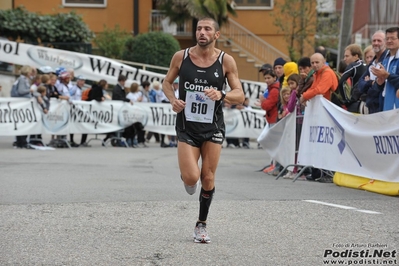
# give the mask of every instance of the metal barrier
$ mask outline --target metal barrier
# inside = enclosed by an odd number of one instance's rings
[[[306,170],[316,168],[312,165],[304,165],[298,164],[294,163],[296,164],[290,164],[284,167],[276,177],[276,181],[288,171],[288,168],[293,167],[301,168],[302,169],[298,172],[297,172],[292,182],[294,182],[305,173]],[[295,136],[296,138],[295,142],[296,148],[295,146],[296,159],[297,161],[297,157],[299,148],[299,143],[301,136],[302,127],[304,116],[305,115],[297,115],[296,118],[296,132]],[[330,182],[334,174],[334,173],[335,172],[327,170],[318,168],[316,169],[319,169],[321,173],[321,177],[319,178],[326,180],[326,182]],[[300,128],[298,128],[298,125],[300,125]]]

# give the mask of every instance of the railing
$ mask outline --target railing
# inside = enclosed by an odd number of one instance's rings
[[[169,23],[169,19],[162,11],[158,10],[152,10],[151,15],[151,20],[150,31],[161,31],[171,33],[172,35],[179,36],[192,36],[192,22],[188,21],[184,23],[179,24],[173,23]]]
[[[273,62],[276,58],[281,57],[288,59],[289,57],[253,33],[248,30],[232,19],[229,19],[229,23],[225,24],[221,27],[221,39],[228,41],[236,48],[240,50],[240,52],[247,54],[251,58],[255,60],[255,63],[261,65],[267,62]],[[162,11],[157,10],[153,10],[151,14],[151,22],[150,31],[161,31],[168,32],[176,36],[192,36],[192,22],[188,21],[182,24],[169,24],[169,20]]]
[[[281,57],[288,59],[288,56],[248,30],[235,21],[229,18],[229,23],[225,24],[221,27],[221,33],[223,37],[239,47],[242,52],[253,58],[257,64],[263,64],[269,62],[269,63],[273,62],[276,58]]]

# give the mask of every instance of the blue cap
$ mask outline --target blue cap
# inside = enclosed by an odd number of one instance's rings
[[[174,81],[173,83],[175,84],[179,83],[179,77],[177,77]]]

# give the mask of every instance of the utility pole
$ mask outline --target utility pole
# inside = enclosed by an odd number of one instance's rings
[[[352,43],[351,38],[354,13],[355,0],[343,0],[342,6],[341,17],[340,34],[338,50],[337,61],[337,65],[338,67],[340,61],[343,57],[345,47]]]

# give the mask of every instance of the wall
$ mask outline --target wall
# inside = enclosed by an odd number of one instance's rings
[[[22,5],[29,11],[43,14],[66,13],[73,11],[82,16],[83,20],[93,32],[97,33],[103,31],[104,25],[110,28],[114,28],[118,23],[121,28],[126,30],[131,33],[133,29],[133,0],[120,0],[116,1],[108,0],[106,8],[93,8],[71,7],[61,7],[62,0],[14,0],[14,8]]]
[[[12,0],[1,0],[0,3],[0,10],[4,10],[11,9],[12,7]]]

